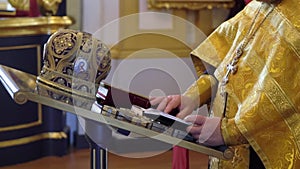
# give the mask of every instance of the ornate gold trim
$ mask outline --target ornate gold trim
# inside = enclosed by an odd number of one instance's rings
[[[0,11],[0,15],[11,16],[15,16],[16,15],[16,11]]]
[[[15,130],[21,129],[28,128],[40,125],[42,124],[42,105],[40,104],[37,105],[38,111],[38,117],[37,121],[34,121],[29,123],[21,124],[5,127],[0,127],[0,132]],[[16,46],[0,47],[0,51],[9,50],[23,49],[36,48],[37,56],[37,72],[40,72],[41,62],[41,46],[39,45],[23,45],[21,46]]]
[[[28,0],[8,0],[9,3],[15,8],[19,10],[29,11],[30,5],[30,1]]]
[[[62,28],[66,28],[72,24],[73,22],[71,18],[67,16],[59,17],[61,16],[50,16],[48,17],[22,17],[6,18],[2,18],[0,21],[0,37],[20,36],[21,35],[34,35],[47,34],[51,34]]]
[[[49,16],[56,15],[59,7],[62,2],[62,0],[37,0],[37,3],[39,7],[40,11],[40,13],[46,16]]]
[[[66,133],[62,132],[49,132],[47,133],[43,133],[27,137],[20,138],[12,140],[2,141],[0,143],[0,148],[10,147],[15,146],[22,145],[34,142],[41,140],[48,139],[58,139],[56,140],[62,139],[66,139],[67,137]]]
[[[188,0],[148,0],[148,8],[153,9],[178,9],[197,10],[205,9],[220,8],[232,8],[234,5],[234,1],[232,0]]]
[[[32,122],[23,124],[16,125],[12,126],[4,127],[0,127],[0,132],[15,130],[21,129],[28,128],[40,125],[42,124],[42,109],[41,104],[38,104],[38,117],[37,121]]]
[[[111,58],[116,59],[147,59],[152,58],[150,59],[169,58],[178,57],[182,58],[189,57],[191,50],[189,50],[184,48],[180,49],[171,48],[169,49],[165,49],[167,50],[175,54],[173,55],[175,56],[171,55],[163,55],[165,56],[157,55],[143,55],[145,56],[135,55],[133,56],[132,54],[138,50],[136,49],[129,49],[123,50],[116,48],[112,48],[111,51]]]

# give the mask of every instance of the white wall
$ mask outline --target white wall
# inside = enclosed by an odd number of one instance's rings
[[[106,81],[114,86],[122,89],[128,91],[143,95],[147,97],[156,95],[163,95],[178,94],[182,93],[196,80],[196,76],[192,61],[189,57],[180,58],[169,52],[159,49],[146,49],[134,53],[127,59],[123,59],[113,60],[112,64],[112,68],[108,76],[105,81]],[[158,58],[153,58],[149,57],[150,55]],[[137,57],[141,59],[132,59]]]

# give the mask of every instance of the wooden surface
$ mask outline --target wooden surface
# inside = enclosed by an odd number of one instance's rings
[[[10,166],[0,167],[0,169],[90,169],[89,160],[89,149],[83,149],[79,150],[71,151],[69,154],[62,157],[47,157],[33,161],[21,164]],[[109,153],[108,162],[108,169],[155,169],[153,168],[160,169],[172,169],[171,165],[172,157],[172,151],[168,151],[161,154],[152,157],[144,158],[128,158],[116,155]],[[207,169],[208,157],[196,152],[190,151],[190,169]],[[25,153],[21,155],[26,155]]]

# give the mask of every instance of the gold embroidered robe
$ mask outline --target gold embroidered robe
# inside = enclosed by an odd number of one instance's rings
[[[238,70],[236,74],[229,76],[229,81],[226,86],[226,90],[229,94],[225,113],[223,115],[223,99],[220,95],[220,82],[219,84],[218,91],[214,100],[212,109],[215,114],[222,114],[223,116],[221,128],[223,137],[226,144],[234,149],[235,155],[232,161],[227,161],[212,159],[212,167],[221,168],[238,168],[242,169],[249,168],[249,146],[252,146],[255,151],[258,155],[266,168],[300,168],[300,57],[300,0],[282,0],[269,15],[246,46],[244,50],[243,54],[238,63]],[[228,21],[225,22],[219,27],[201,44],[191,54],[208,63],[216,68],[214,75],[219,82],[221,81],[226,72],[226,66],[231,60],[236,49],[239,44],[245,37],[255,15],[262,3],[261,9],[256,19],[254,26],[255,28],[264,18],[272,7],[268,4],[254,1],[246,6],[244,10]]]

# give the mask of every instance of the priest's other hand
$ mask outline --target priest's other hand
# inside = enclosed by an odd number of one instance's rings
[[[177,109],[179,110],[179,113],[175,116],[182,119],[188,115],[190,115],[193,111],[198,105],[196,104],[197,102],[188,97],[180,95],[170,95],[166,97],[154,97],[150,98],[150,102],[152,106],[158,106],[155,108],[166,113],[170,113],[172,110]]]
[[[218,146],[223,145],[225,144],[221,132],[221,126],[220,121],[221,123],[221,118],[219,117],[208,117],[200,115],[188,115],[184,120],[194,124],[188,127],[187,126],[187,131],[196,139],[199,144],[202,144],[208,146]]]

